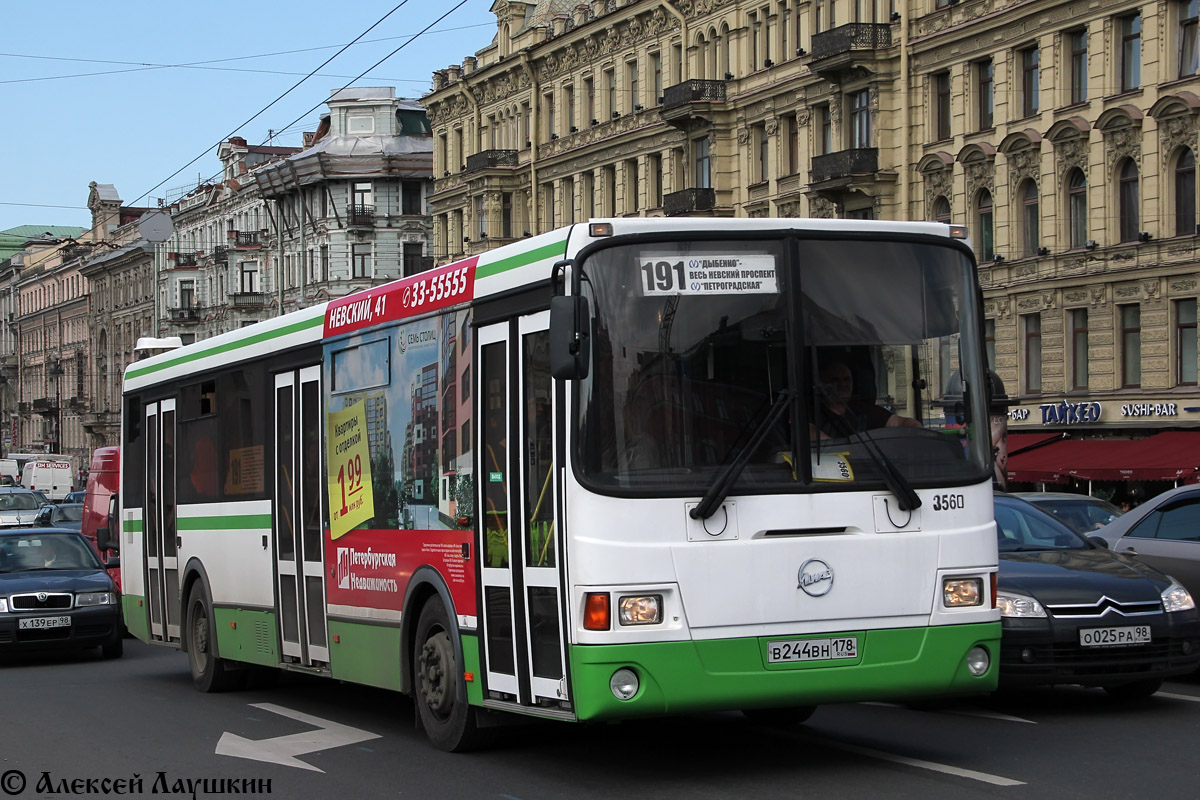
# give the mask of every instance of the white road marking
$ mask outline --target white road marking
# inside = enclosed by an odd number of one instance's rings
[[[1014,786],[1025,785],[1025,782],[986,773],[908,757],[856,745],[818,737],[809,737],[810,741],[817,745],[823,745],[868,757],[965,778],[999,786]]]
[[[1035,721],[997,712],[981,709],[962,709],[940,708],[931,710],[935,713],[944,713],[976,717],[1029,724],[1039,724]],[[918,710],[928,713],[923,709],[914,709],[902,704],[871,701],[866,701],[859,704],[903,709],[908,710]],[[1159,696],[1163,696],[1160,692]]]
[[[1168,698],[1200,703],[1200,696],[1194,696],[1181,694],[1162,692],[1155,693],[1154,697]]]
[[[324,771],[295,757],[307,753],[320,751],[382,737],[381,735],[326,720],[270,703],[251,704],[257,708],[284,716],[314,726],[315,730],[260,740],[251,740],[229,732],[224,732],[216,747],[216,754],[267,762],[319,772]]]

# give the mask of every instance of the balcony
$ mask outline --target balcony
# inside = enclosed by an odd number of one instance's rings
[[[228,246],[220,245],[214,248],[212,255],[213,261],[220,263],[224,263],[228,261]]]
[[[197,254],[194,252],[169,252],[167,255],[169,261],[173,262],[175,267],[193,267],[197,265]]]
[[[32,408],[30,403],[26,401],[19,401],[18,404],[18,413],[22,415],[27,415],[31,412]]]
[[[195,322],[200,321],[201,308],[197,306],[182,306],[184,307],[170,308],[168,310],[170,321],[182,323]]]
[[[354,204],[346,206],[346,221],[347,227],[373,227],[375,218],[375,209],[374,205]]]
[[[711,188],[693,188],[666,194],[663,198],[663,214],[669,216],[688,215],[697,212],[706,212],[715,209],[715,190]]]
[[[268,294],[259,292],[241,292],[239,293],[230,293],[229,298],[233,307],[246,309],[249,308],[262,308],[266,306],[268,302]]]
[[[499,168],[513,168],[518,166],[518,150],[510,150],[492,149],[469,155],[466,160],[466,172],[473,172],[486,169]]]
[[[689,80],[664,89],[661,113],[662,121],[675,125],[681,125],[693,117],[711,118],[712,114],[723,108],[726,100],[726,82],[714,80]]]
[[[810,66],[816,73],[824,75],[835,74],[856,66],[862,66],[875,73],[879,72],[874,63],[883,58],[879,52],[891,47],[891,25],[886,23],[849,23],[813,36]]]
[[[230,230],[228,233],[228,238],[235,248],[260,248],[262,245],[262,237],[259,231],[242,231]]]
[[[57,410],[58,404],[54,397],[33,398],[32,405],[32,410],[36,413],[44,414],[51,413]]]
[[[849,179],[854,176],[873,175],[878,171],[878,150],[874,148],[859,148],[846,150],[814,157],[812,161],[811,182],[817,184],[829,181]]]

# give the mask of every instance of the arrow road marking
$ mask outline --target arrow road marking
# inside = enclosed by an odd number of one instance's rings
[[[251,706],[314,726],[315,730],[260,740],[252,740],[224,731],[216,747],[216,754],[267,762],[319,772],[324,771],[298,759],[298,755],[330,749],[382,737],[377,734],[320,718],[270,703],[262,703]]]

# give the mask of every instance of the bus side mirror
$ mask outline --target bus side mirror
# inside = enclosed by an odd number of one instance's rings
[[[109,499],[109,506],[106,524],[98,529],[96,533],[96,546],[102,552],[106,550],[119,550],[119,535],[115,535],[113,531],[118,531],[118,496],[114,493]]]
[[[96,545],[97,549],[102,551],[110,549],[113,549],[110,537],[110,531],[109,527],[105,526],[96,529]]]
[[[591,321],[588,300],[581,295],[551,297],[550,334],[550,358],[552,375],[555,379],[566,380],[582,379],[588,377],[590,361],[590,337]]]

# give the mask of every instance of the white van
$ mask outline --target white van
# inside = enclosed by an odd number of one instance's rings
[[[5,459],[0,459],[0,485],[15,485],[19,482],[20,476],[20,472],[16,459],[7,458]]]
[[[58,502],[64,499],[67,493],[73,490],[74,471],[70,460],[49,457],[26,462],[23,469],[21,483],[24,488],[41,491],[52,501]]]

